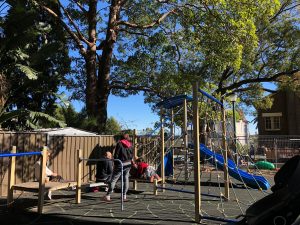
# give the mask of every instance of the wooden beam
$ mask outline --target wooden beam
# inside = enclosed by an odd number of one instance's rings
[[[171,140],[172,156],[172,178],[174,179],[175,176],[174,175],[175,170],[174,169],[174,153],[175,137],[175,133],[174,118],[174,112],[172,108],[171,111]]]
[[[224,195],[227,200],[229,200],[230,196],[229,195],[229,181],[228,164],[228,151],[226,137],[226,114],[224,106],[222,106],[222,141],[223,149],[224,167]],[[223,104],[223,99],[222,102]]]
[[[46,165],[48,157],[48,148],[45,146],[44,146],[42,151],[42,155],[40,161],[40,173],[39,186],[38,203],[38,213],[41,214],[42,214],[43,210],[44,199],[45,189],[46,169]]]
[[[184,111],[183,118],[183,129],[182,127],[183,133],[183,139],[185,155],[185,181],[189,180],[188,179],[188,137],[187,122],[187,101],[188,100],[184,99],[183,106]]]
[[[161,132],[160,130],[161,134],[161,172],[162,184],[161,182],[162,187],[165,187],[165,167],[164,160],[165,150],[164,133],[164,117],[163,119],[164,115],[163,116],[164,112],[164,111],[162,107],[161,108],[161,113],[160,117],[161,127]],[[164,192],[164,189],[161,191]]]
[[[15,183],[15,172],[16,160],[16,156],[11,156],[10,159],[8,171],[8,186],[7,201],[8,207],[10,207],[12,202],[13,202],[13,187]],[[16,146],[13,146],[11,151],[12,155],[14,153],[16,153]]]
[[[137,156],[138,151],[137,146],[137,132],[135,128],[133,131],[133,148],[134,146],[133,150],[133,154],[134,160]]]
[[[77,179],[76,196],[76,202],[77,204],[81,203],[81,180],[82,174],[83,160],[81,160],[82,156],[82,154],[83,154],[81,149],[78,149],[77,152]]]
[[[158,194],[157,190],[158,180],[156,179],[154,179],[154,183],[153,186],[154,184],[153,189],[153,194],[156,195]]]
[[[193,84],[193,122],[194,142],[194,172],[195,192],[195,222],[200,224],[201,220],[201,194],[200,165],[200,143],[199,122],[199,113],[198,92],[198,83],[196,82],[194,83]]]

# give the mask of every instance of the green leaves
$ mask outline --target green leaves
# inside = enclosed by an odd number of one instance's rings
[[[1,22],[0,49],[0,73],[4,76],[7,83],[5,93],[0,99],[0,106],[5,108],[2,114],[3,122],[1,126],[12,129],[32,129],[38,126],[65,126],[62,122],[53,117],[59,95],[57,95],[58,89],[64,80],[64,75],[69,71],[69,65],[68,50],[66,46],[65,34],[62,29],[56,22],[52,21],[45,14],[40,12],[32,5],[32,1],[28,0],[22,1],[7,1],[10,5],[9,9]]]
[[[24,109],[19,110],[5,111],[5,107],[0,110],[0,126],[5,123],[9,123],[13,118],[17,125],[18,123],[17,127],[13,127],[16,129],[35,129],[42,128],[44,123],[44,122],[51,123],[55,124],[55,125],[60,127],[64,127],[67,125],[62,121],[57,119],[45,113],[32,111],[28,110],[22,110]],[[12,128],[11,125],[7,124],[8,128]]]
[[[26,75],[28,79],[32,80],[36,80],[38,77],[38,72],[28,66],[20,64],[15,64],[15,67],[19,70],[25,75]]]

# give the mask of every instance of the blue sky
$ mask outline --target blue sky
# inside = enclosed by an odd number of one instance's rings
[[[118,97],[110,95],[108,103],[108,116],[111,116],[118,120],[119,123],[126,129],[134,129],[141,130],[147,128],[153,128],[155,122],[159,121],[159,117],[154,113],[153,113],[149,104],[144,104],[144,96],[141,94],[137,95],[131,96],[124,98]],[[84,106],[84,103],[77,101],[72,102],[77,112]]]

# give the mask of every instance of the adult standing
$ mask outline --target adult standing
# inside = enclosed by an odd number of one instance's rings
[[[128,135],[127,133],[122,136],[121,140],[117,143],[114,154],[114,159],[118,159],[122,162],[123,166],[123,180],[124,184],[123,199],[127,201],[127,199],[126,195],[129,187],[129,174],[132,162],[133,155],[133,151],[131,142],[129,140],[129,133]],[[121,164],[117,161],[115,161],[114,165],[114,169],[111,181],[109,184],[109,186],[108,190],[106,194],[103,198],[104,201],[111,201],[111,194],[113,191],[117,182],[121,176],[122,170]]]

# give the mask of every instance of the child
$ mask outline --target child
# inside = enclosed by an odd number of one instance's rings
[[[113,171],[113,162],[111,161],[112,157],[112,156],[111,152],[107,151],[106,153],[105,151],[104,158],[102,158],[107,160],[99,161],[97,163],[96,178],[96,182],[100,182],[109,183],[111,180],[112,175]],[[96,187],[92,189],[93,192],[97,192],[99,190],[98,187]]]
[[[133,166],[137,169],[136,176],[138,178],[145,178],[151,182],[153,182],[155,178],[156,179],[159,180],[161,179],[157,173],[154,167],[144,162],[141,158],[137,158],[136,161]]]

